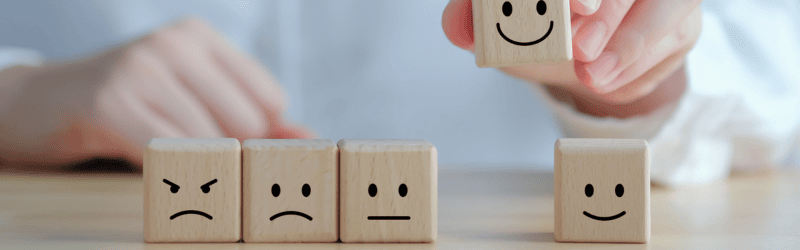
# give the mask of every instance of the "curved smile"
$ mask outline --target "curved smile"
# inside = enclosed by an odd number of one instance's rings
[[[502,31],[500,27],[500,24],[498,22],[496,25],[498,32],[501,36],[504,39],[510,43],[521,46],[528,46],[537,44],[541,42],[547,38],[551,33],[553,29],[554,24],[551,20],[550,25],[550,26],[546,34],[540,38],[536,40],[529,42],[518,42],[511,39],[506,36]]]
[[[607,221],[616,219],[621,217],[625,215],[627,213],[624,211],[616,215],[608,217],[599,217],[591,214],[585,211],[584,210],[583,214],[588,217],[595,220],[603,221]]]
[[[287,215],[294,215],[303,217],[309,220],[310,222],[312,219],[312,217],[304,213],[297,211],[286,211],[273,215],[274,216],[270,217],[270,221],[272,221],[282,216]]]
[[[190,214],[194,214],[199,215],[205,217],[210,220],[212,220],[212,216],[204,212],[195,210],[186,210],[177,213],[171,216],[170,215],[170,220],[173,220],[178,217],[183,215]]]

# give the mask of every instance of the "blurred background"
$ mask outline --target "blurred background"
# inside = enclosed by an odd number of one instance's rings
[[[559,133],[548,112],[535,97],[530,84],[507,76],[497,70],[476,68],[473,54],[452,45],[442,32],[441,19],[447,0],[426,1],[152,1],[71,1],[15,1],[4,3],[0,11],[0,31],[8,35],[0,35],[0,45],[33,50],[49,60],[62,61],[78,59],[98,53],[186,17],[200,17],[215,26],[237,46],[256,57],[274,74],[289,96],[288,118],[314,130],[320,137],[335,140],[346,138],[417,138],[430,140],[438,149],[442,169],[457,163],[463,166],[477,164],[537,166],[551,168],[554,143]]]

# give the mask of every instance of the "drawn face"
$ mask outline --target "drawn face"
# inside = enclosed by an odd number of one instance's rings
[[[501,18],[500,20],[505,22],[516,23],[528,21],[548,23],[545,16],[545,20],[538,20],[539,18],[524,16],[519,12],[514,16],[514,7],[512,3],[507,1],[502,4],[501,10],[503,15],[508,18],[505,19]],[[535,40],[529,41],[519,41],[508,37],[501,28],[501,22],[496,23],[497,32],[504,40],[512,44],[520,46],[529,46],[537,44],[545,40],[552,33],[554,26],[553,20],[549,20],[549,25],[545,33]],[[539,0],[535,6],[536,13],[540,16],[544,16],[547,12],[547,3],[543,0]]]
[[[173,220],[181,216],[191,214],[198,215],[206,218],[209,220],[213,220],[213,216],[212,216],[205,212],[197,210],[184,210],[174,214],[169,217],[170,220]],[[163,179],[163,182],[168,185],[169,185],[169,189],[171,193],[175,194],[180,191],[180,186],[166,179]],[[217,179],[214,179],[200,186],[201,191],[207,195],[211,190],[210,186],[218,181]]]
[[[273,215],[269,219],[271,222],[283,216],[298,216],[308,220],[308,221],[312,221],[314,219],[309,215],[299,211],[286,210]],[[281,195],[281,190],[279,184],[276,183],[272,185],[271,190],[272,195],[276,198]],[[306,183],[307,184],[303,184],[301,191],[303,197],[309,197],[311,193],[310,185]],[[298,196],[300,192],[298,192],[293,194]],[[291,193],[283,195],[293,195]]]
[[[337,240],[338,200],[337,149],[331,140],[274,140],[254,139],[245,141],[243,145],[244,198],[243,209],[243,237],[246,242],[333,242]]]
[[[343,242],[429,242],[435,239],[436,207],[436,151],[430,143],[420,140],[344,140],[339,143],[341,153],[340,174],[342,178],[340,187],[341,205],[340,221],[341,225],[340,237]]]
[[[572,45],[569,9],[569,0],[482,0],[473,2],[473,16],[475,39],[475,47],[476,63],[481,67],[497,67],[522,65],[545,62],[560,62],[572,60]]]
[[[649,234],[649,168],[646,144],[635,140],[612,140],[596,142],[602,139],[561,139],[557,145],[556,171],[558,178],[555,205],[557,230],[561,235],[556,237],[566,241],[589,242],[642,242]]]
[[[627,211],[622,211],[615,215],[603,217],[604,216],[597,216],[590,213],[586,211],[583,211],[583,215],[592,219],[600,221],[608,221],[617,219],[625,215]],[[594,186],[590,183],[585,186],[584,191],[587,198],[591,198],[594,194]],[[616,184],[614,191],[617,197],[622,197],[624,194],[624,186],[621,184]]]
[[[411,217],[407,215],[368,215],[366,220],[411,220]],[[397,193],[401,198],[407,197],[408,193],[408,186],[403,183],[398,186]],[[367,192],[369,196],[374,198],[378,195],[378,191],[377,187],[374,183],[369,185]],[[386,195],[393,195],[390,191],[390,193]],[[407,201],[400,201],[403,202],[409,202]]]
[[[179,139],[175,138],[161,139],[152,139],[146,151],[144,168],[145,192],[144,210],[145,224],[145,241],[150,242],[231,242],[239,239],[241,230],[241,151],[239,142],[235,139]]]

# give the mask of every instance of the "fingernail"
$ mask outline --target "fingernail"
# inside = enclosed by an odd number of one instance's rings
[[[587,58],[588,61],[591,61],[598,57],[598,55],[602,52],[601,45],[602,47],[602,42],[606,35],[607,29],[605,24],[601,21],[596,21],[582,28],[578,33],[577,39],[579,48]]]
[[[586,66],[586,70],[592,81],[592,83],[597,89],[606,85],[610,82],[607,78],[612,71],[616,68],[619,61],[619,55],[615,52],[604,52],[594,61]]]
[[[577,1],[584,5],[587,9],[593,10],[597,10],[599,7],[599,0],[579,0]]]

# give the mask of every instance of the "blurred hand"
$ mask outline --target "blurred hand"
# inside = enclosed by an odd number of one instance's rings
[[[631,116],[630,104],[635,103],[651,107],[635,111],[647,112],[656,104],[660,104],[680,97],[685,85],[685,76],[674,76],[682,67],[685,56],[698,39],[701,28],[700,0],[571,0],[573,44],[574,60],[569,62],[500,68],[504,72],[531,82],[538,82],[548,85],[548,90],[558,97],[567,96],[577,102],[614,109],[629,109],[602,113],[597,115]],[[445,33],[454,45],[470,51],[474,51],[474,39],[471,0],[452,0],[444,10],[442,23]]]
[[[255,138],[308,138],[312,135],[304,129],[287,124],[282,117],[285,107],[282,90],[274,78],[258,63],[236,51],[214,30],[199,20],[187,20],[154,32],[139,39],[88,59],[36,68],[17,67],[1,72],[0,76],[14,95],[10,99],[0,100],[0,140],[0,159],[13,162],[49,162],[58,163],[96,157],[121,157],[139,165],[142,161],[144,145],[152,137],[232,137],[241,140]]]

